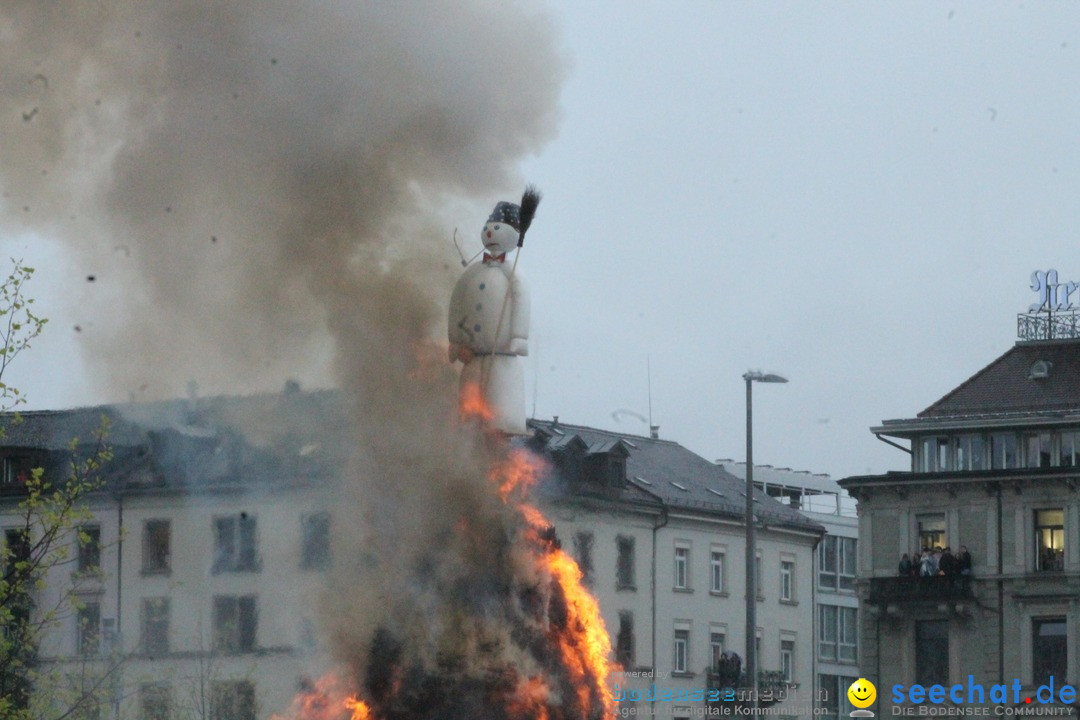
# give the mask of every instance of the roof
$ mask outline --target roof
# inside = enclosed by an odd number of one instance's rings
[[[1047,412],[1080,411],[1080,339],[1042,341],[1022,341],[953,390],[918,414],[919,419],[968,417],[1004,414],[1028,415]],[[1048,363],[1048,372],[1045,377],[1032,378],[1032,369],[1039,360]]]
[[[319,477],[344,466],[346,442],[342,403],[336,392],[302,392],[298,390],[274,395],[232,396],[91,407],[66,410],[10,413],[0,417],[5,429],[0,448],[12,454],[45,454],[58,458],[69,451],[76,438],[83,457],[91,454],[104,430],[103,442],[113,452],[113,459],[104,469],[111,482],[130,488],[166,487],[283,480],[282,467],[288,468],[294,477]]]
[[[623,447],[626,451],[626,486],[604,497],[617,502],[674,509],[740,520],[745,517],[745,482],[713,463],[673,441],[630,435],[560,422],[531,420],[528,424],[535,432],[534,442],[550,454],[569,444],[572,437],[579,437],[593,454],[599,448]],[[822,533],[822,526],[755,488],[754,499],[758,517],[765,522]],[[554,471],[541,481],[540,492],[551,497],[564,497],[575,493],[573,481]]]

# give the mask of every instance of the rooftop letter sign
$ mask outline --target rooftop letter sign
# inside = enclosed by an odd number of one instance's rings
[[[1073,282],[1059,283],[1057,270],[1051,269],[1046,271],[1037,270],[1032,272],[1030,288],[1038,294],[1038,302],[1031,304],[1028,312],[1053,311],[1063,311],[1080,309],[1080,283]]]

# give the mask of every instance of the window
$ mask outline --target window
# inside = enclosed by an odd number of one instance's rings
[[[155,682],[142,684],[139,688],[139,702],[141,710],[140,720],[170,720],[172,716],[172,707],[171,688],[168,683]]]
[[[636,589],[635,574],[635,542],[633,537],[619,536],[617,540],[618,557],[617,562],[617,576],[616,585],[617,589]]]
[[[30,477],[33,470],[33,462],[29,457],[17,456],[10,456],[2,459],[0,467],[0,486],[4,486],[13,487],[25,484]]]
[[[726,637],[724,633],[720,631],[714,630],[710,632],[710,644],[711,666],[713,673],[720,673],[720,663],[721,657],[725,650]]]
[[[923,438],[921,449],[921,464],[920,471],[925,472],[931,472],[951,469],[949,449],[949,438],[944,436]]]
[[[142,602],[142,644],[143,652],[151,656],[160,656],[169,653],[170,602],[168,597],[156,597],[154,598],[144,598]]]
[[[673,672],[682,673],[688,672],[689,658],[689,629],[676,629],[674,635],[674,647]]]
[[[957,437],[956,454],[956,465],[958,470],[985,470],[985,441],[982,435],[961,435]]]
[[[841,662],[857,662],[857,609],[852,607],[844,607],[829,605],[819,605],[819,645],[818,654],[820,659]]]
[[[688,569],[689,565],[689,547],[675,547],[675,554],[674,577],[674,585],[675,589],[689,589]]]
[[[837,537],[832,535],[826,535],[818,546],[819,562],[819,586],[828,589],[837,589],[838,562]]]
[[[634,663],[634,631],[633,614],[629,611],[619,611],[619,628],[616,640],[615,660],[625,669],[630,669]]]
[[[780,662],[782,675],[785,682],[792,684],[794,677],[795,641],[788,639],[782,639],[780,645]]]
[[[721,550],[712,550],[710,561],[710,591],[714,593],[725,593],[725,553]]]
[[[305,569],[326,569],[330,567],[330,515],[326,511],[303,516],[302,521],[302,553],[301,566]]]
[[[592,533],[588,532],[579,532],[574,535],[574,544],[575,554],[579,568],[582,574],[582,582],[588,586],[592,585],[594,573],[593,556],[593,545],[594,537]]]
[[[780,564],[780,600],[791,602],[795,600],[795,565],[794,561],[782,560]]]
[[[143,554],[142,573],[147,574],[159,574],[168,573],[170,569],[170,538],[171,534],[170,521],[162,519],[146,520],[144,525],[143,542]]]
[[[839,588],[842,590],[854,590],[856,575],[856,562],[857,538],[838,538],[838,544],[839,558],[838,562],[840,574],[839,575]]]
[[[258,571],[259,567],[256,547],[256,518],[245,512],[238,515],[215,518],[214,523],[215,553],[214,572]]]
[[[827,535],[818,546],[819,586],[823,589],[853,591],[855,586],[857,539]]]
[[[1060,509],[1035,510],[1035,549],[1036,571],[1058,571],[1063,569],[1064,561],[1064,510]]]
[[[255,688],[253,682],[244,680],[242,681],[214,681],[211,686],[211,697],[210,720],[256,720]]]
[[[96,655],[100,648],[100,629],[101,619],[100,604],[96,602],[86,602],[76,612],[77,634],[77,650],[80,655],[86,656]]]
[[[927,687],[935,684],[948,685],[949,640],[947,620],[916,621],[915,682]]]
[[[938,514],[917,515],[917,526],[920,549],[933,549],[937,547],[943,548],[947,546],[945,528],[945,514]]]
[[[990,436],[991,454],[991,468],[997,469],[1019,468],[1019,457],[1017,436],[1012,433],[997,433]]]
[[[92,573],[100,570],[100,545],[101,535],[99,525],[82,525],[77,530],[77,573]]]
[[[1067,431],[1060,434],[1060,442],[1059,465],[1067,467],[1074,467],[1080,465],[1080,431]]]
[[[24,528],[13,528],[5,531],[6,563],[4,569],[5,579],[17,572],[16,564],[24,562],[31,560],[31,545],[28,531]]]
[[[1039,467],[1050,467],[1052,455],[1051,450],[1051,435],[1049,432],[1030,433],[1024,436],[1025,446],[1025,466],[1030,468]]]
[[[837,660],[837,632],[838,607],[830,605],[819,605],[819,658],[826,660]]]
[[[213,603],[214,648],[226,652],[252,652],[255,648],[257,623],[256,596],[215,596]]]
[[[854,708],[850,704],[847,695],[847,689],[859,678],[831,675],[818,675],[818,681],[820,706],[824,713],[820,715],[815,714],[815,718],[821,717],[830,720],[836,720],[841,717],[846,718]]]
[[[1054,681],[1062,683],[1066,677],[1067,669],[1067,623],[1065,617],[1032,618],[1032,633],[1033,683],[1044,684]]]

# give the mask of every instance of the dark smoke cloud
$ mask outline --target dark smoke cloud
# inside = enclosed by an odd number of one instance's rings
[[[130,2],[121,0],[66,3],[11,0],[0,5],[0,177],[6,226],[29,225],[65,243],[96,282],[73,276],[81,318],[94,323],[83,339],[112,396],[121,399],[145,384],[153,395],[177,395],[193,377],[208,391],[276,386],[289,374],[307,377],[341,345],[340,314],[397,313],[403,322],[428,323],[405,306],[425,300],[442,304],[456,269],[449,231],[462,220],[481,225],[486,204],[521,191],[514,164],[553,136],[563,64],[555,52],[551,20],[533,8],[505,2]],[[446,216],[447,201],[482,200],[468,217]],[[386,272],[397,272],[405,287],[385,282]]]
[[[459,268],[448,232],[460,222],[467,238],[478,232],[493,201],[519,196],[516,162],[552,138],[564,69],[550,19],[531,6],[502,1],[301,3],[290,0],[48,2],[7,0],[0,5],[0,184],[4,224],[10,231],[29,227],[59,241],[86,269],[71,281],[91,361],[114,399],[147,387],[146,395],[177,395],[193,377],[205,393],[277,388],[287,375],[332,382],[353,399],[358,453],[341,506],[357,508],[356,532],[336,536],[344,568],[331,601],[339,652],[362,675],[375,628],[388,628],[417,657],[448,642],[459,650],[511,631],[476,608],[466,589],[514,575],[511,518],[486,486],[485,469],[494,450],[452,423],[457,382],[434,338],[445,325],[442,310]],[[453,526],[463,515],[472,518],[469,534]],[[505,597],[504,589],[475,598]]]

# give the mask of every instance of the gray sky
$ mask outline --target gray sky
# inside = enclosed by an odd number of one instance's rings
[[[1009,348],[1015,339],[1016,318],[1036,297],[1027,287],[1032,269],[1058,268],[1062,280],[1080,280],[1078,193],[1080,189],[1080,8],[1070,3],[849,3],[624,2],[602,5],[567,1],[547,3],[572,67],[562,92],[559,134],[520,170],[546,193],[519,265],[532,287],[532,352],[527,365],[527,406],[540,416],[645,435],[649,408],[646,366],[651,357],[653,418],[662,434],[709,458],[744,457],[744,386],[740,376],[750,367],[783,373],[789,385],[755,385],[755,461],[840,476],[906,468],[906,455],[875,440],[867,428],[886,418],[911,417]],[[40,266],[35,293],[52,324],[10,379],[28,391],[35,407],[60,407],[122,398],[101,397],[79,367],[82,339],[96,313],[124,313],[122,305],[75,311],[64,300],[86,274],[45,237],[9,237],[5,249]],[[459,231],[474,250],[484,217],[463,216]]]

